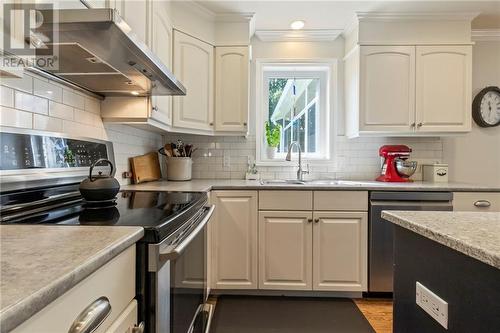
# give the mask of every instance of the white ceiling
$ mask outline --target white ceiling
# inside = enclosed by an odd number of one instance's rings
[[[473,28],[477,29],[500,28],[500,0],[494,1],[433,1],[429,0],[411,1],[340,1],[328,0],[318,1],[298,0],[262,1],[240,0],[200,0],[196,2],[216,13],[239,12],[255,12],[256,30],[266,30],[289,29],[290,23],[294,20],[304,20],[306,24],[305,29],[343,29],[353,20],[355,11],[418,12],[478,12],[482,13],[472,22]]]

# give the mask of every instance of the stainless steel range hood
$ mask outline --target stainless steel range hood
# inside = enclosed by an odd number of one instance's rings
[[[55,68],[37,67],[42,70],[80,87],[103,96],[118,96],[177,95],[186,95],[186,89],[162,62],[134,33],[130,28],[113,9],[62,9],[60,10],[40,10],[43,17],[43,23],[33,31],[30,40],[36,48],[36,57],[45,57],[52,54],[58,55],[58,62]]]

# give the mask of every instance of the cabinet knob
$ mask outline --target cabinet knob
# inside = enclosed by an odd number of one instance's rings
[[[411,123],[410,127],[414,128],[416,125],[416,123]]]
[[[417,124],[417,127],[420,127],[418,128],[422,127],[423,123],[421,122]]]
[[[209,126],[213,126],[213,122],[211,122],[210,121]]]
[[[308,219],[307,220],[308,223],[312,223],[313,221],[314,220],[310,218]]]
[[[320,219],[318,218],[314,219],[315,224],[316,223],[319,223]]]
[[[158,107],[156,106],[155,106],[151,109],[154,111],[158,111]]]
[[[144,333],[144,324],[145,326],[144,322],[142,322],[138,325],[133,325],[135,326],[131,329],[131,333]]]
[[[481,208],[486,208],[491,206],[491,203],[487,200],[479,200],[475,202],[474,201],[474,206]]]
[[[245,126],[247,126],[247,123],[245,122],[242,124]]]

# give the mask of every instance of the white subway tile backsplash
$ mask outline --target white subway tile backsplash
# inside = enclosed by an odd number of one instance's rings
[[[5,86],[29,93],[33,93],[33,77],[29,75],[24,74],[21,78],[6,78],[2,77],[1,80],[1,84]]]
[[[14,90],[11,88],[4,86],[0,86],[0,105],[13,108],[14,106]]]
[[[76,109],[74,111],[74,121],[84,124],[95,126],[94,116],[96,116],[92,113]]]
[[[46,99],[22,92],[19,91],[15,91],[15,108],[20,110],[27,111],[40,114],[48,115],[48,100]]]
[[[67,120],[73,120],[74,118],[74,110],[72,107],[59,103],[51,101],[49,103],[49,114],[50,116]]]
[[[0,109],[0,125],[5,126],[23,128],[32,128],[33,121],[32,118],[32,113],[18,110],[11,108],[1,106]]]
[[[49,83],[48,81],[44,81],[40,79],[36,78],[34,78],[34,95],[35,95],[49,99],[58,102],[62,102],[62,88],[53,84]]]
[[[33,114],[33,128],[39,130],[43,130],[53,132],[62,132],[63,130],[62,120],[57,118],[41,115],[37,114]]]
[[[373,179],[380,173],[380,158],[378,154],[379,147],[385,144],[408,144],[413,150],[412,158],[420,162],[428,159],[440,160],[442,155],[442,144],[440,138],[363,138],[349,139],[343,136],[337,136],[335,144],[334,161],[318,163],[304,161],[310,164],[310,173],[305,179]],[[255,136],[244,137],[212,137],[177,134],[170,134],[165,137],[165,142],[175,142],[180,138],[186,143],[191,143],[200,149],[193,156],[193,178],[210,178],[241,179],[245,177],[248,158],[255,159],[255,149],[256,143]],[[294,163],[286,166],[266,166],[258,167],[261,179],[296,178],[296,161],[294,157]],[[223,156],[230,156],[229,168],[223,166]],[[415,179],[419,179],[420,175],[416,172]]]
[[[84,110],[87,111],[97,114],[100,114],[100,101],[96,99],[89,97],[85,97],[84,102]]]
[[[62,92],[62,103],[79,109],[85,109],[85,97],[81,95],[67,89],[63,89]],[[99,107],[95,107],[96,110]]]

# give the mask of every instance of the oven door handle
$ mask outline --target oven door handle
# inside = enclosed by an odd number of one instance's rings
[[[176,259],[185,249],[191,242],[201,231],[209,221],[212,215],[216,205],[212,205],[205,208],[209,211],[205,213],[203,218],[193,230],[189,234],[189,235],[178,244],[174,248],[168,247],[164,250],[160,249],[159,254],[159,261],[171,260]]]

